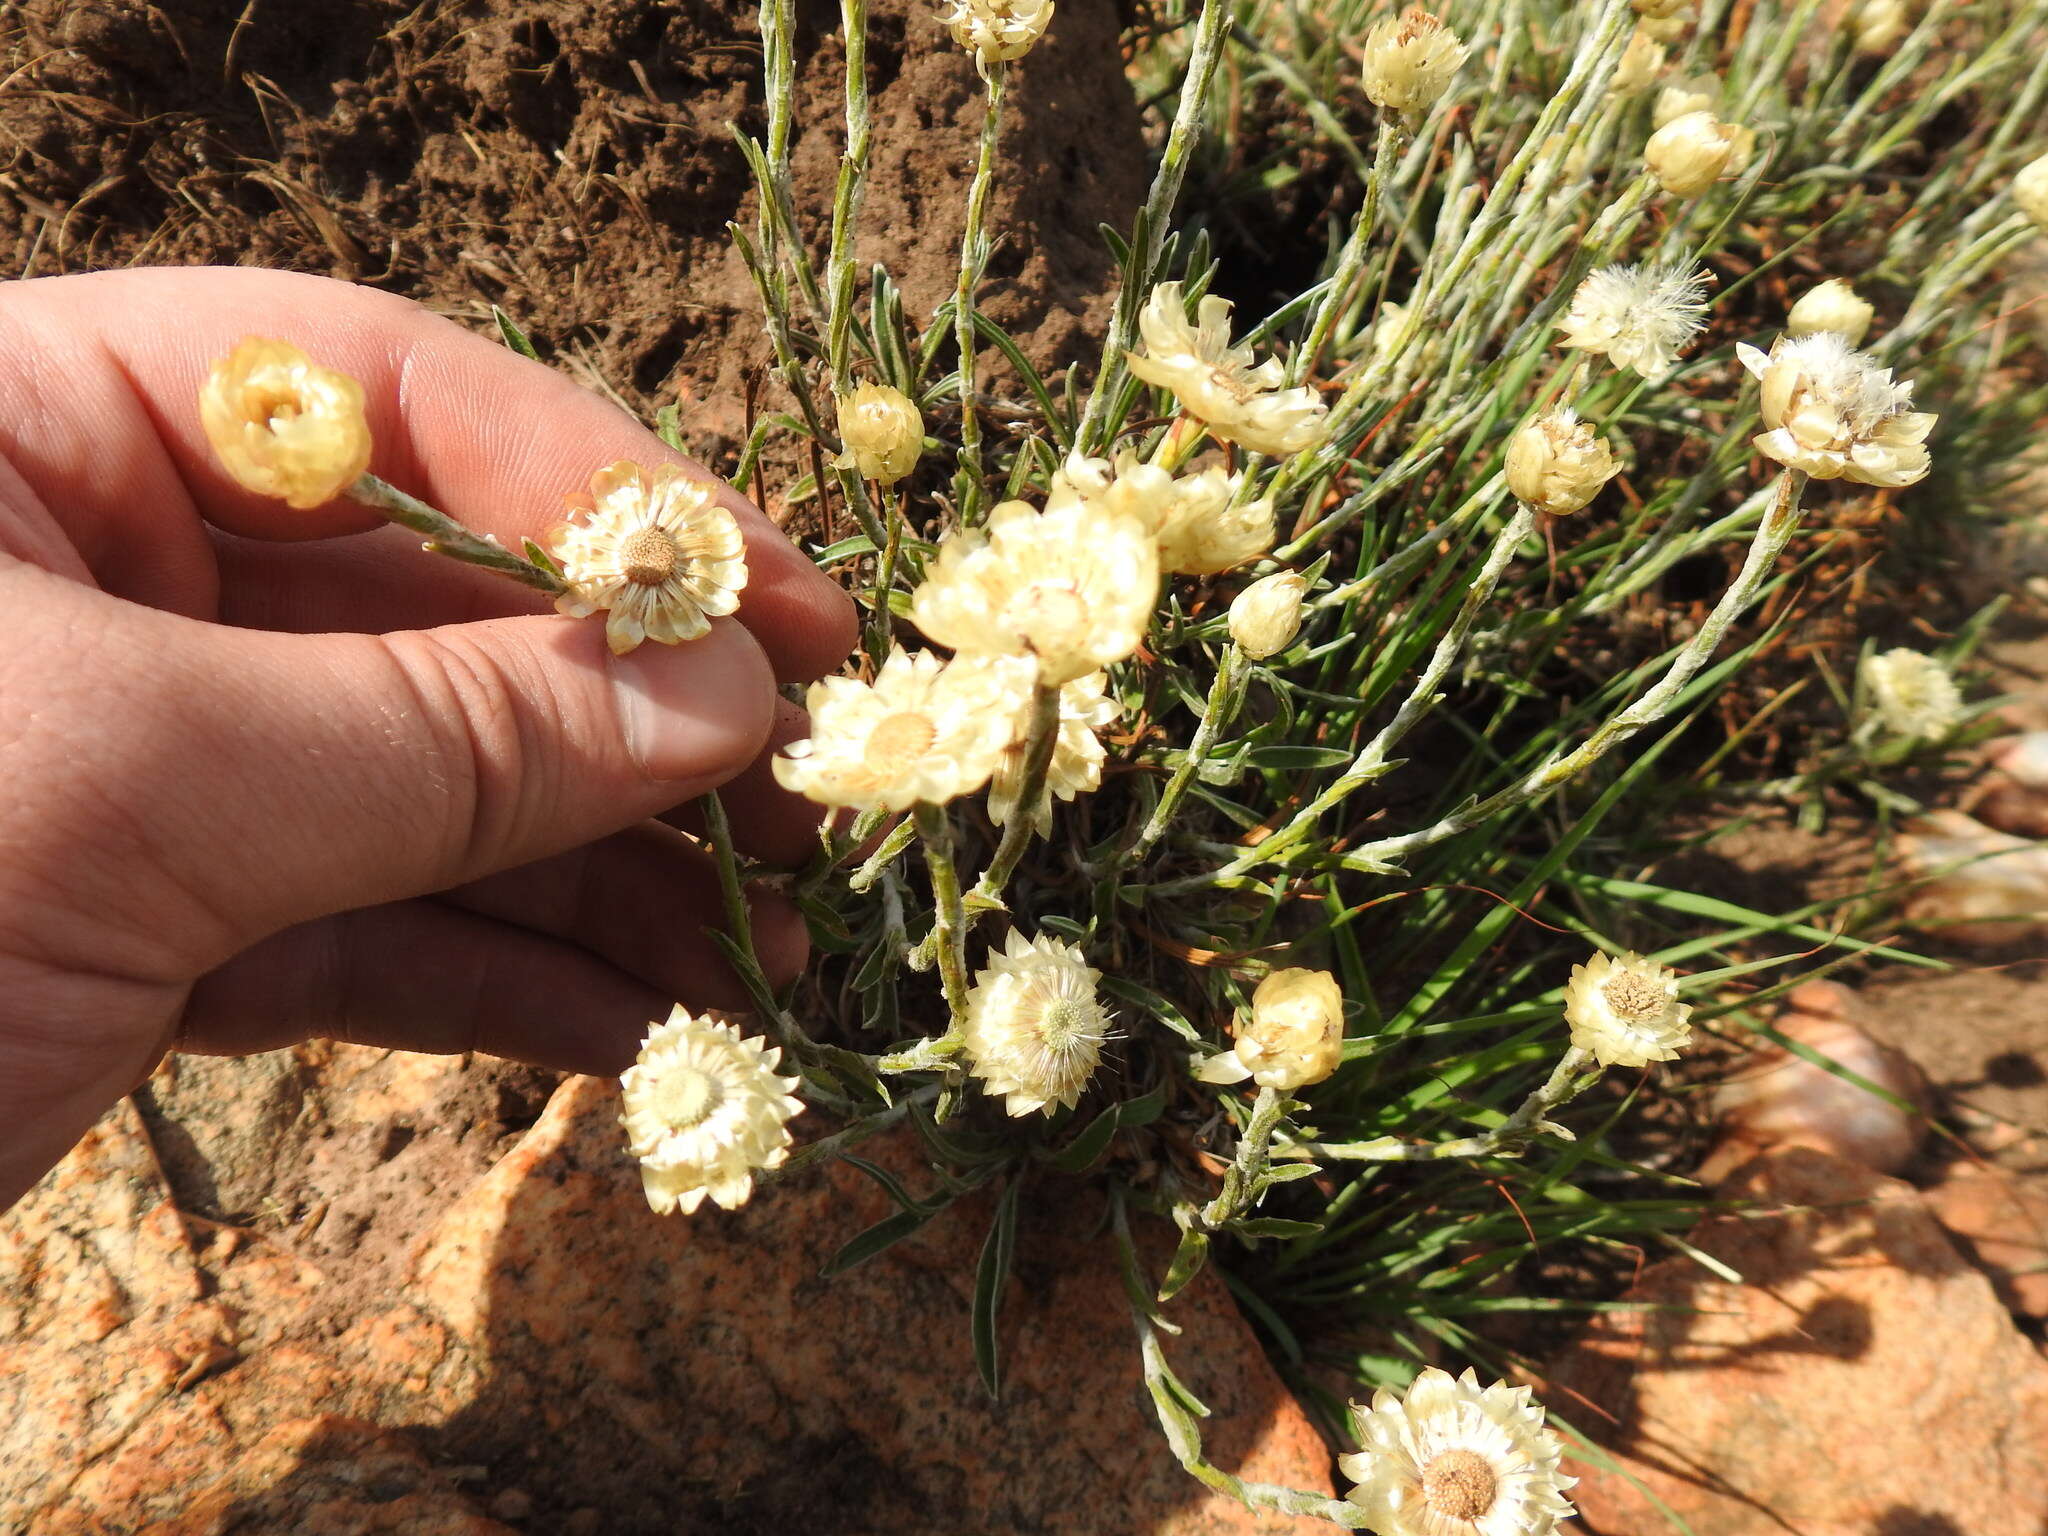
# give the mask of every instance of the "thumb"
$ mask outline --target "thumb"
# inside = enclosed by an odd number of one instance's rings
[[[767,739],[776,700],[771,666],[745,627],[727,620],[687,646],[644,645],[622,658],[607,651],[602,624],[553,617],[515,617],[384,635],[293,635],[230,629],[144,608],[21,565],[1,574],[0,718],[32,721],[32,729],[0,744],[0,772],[27,814],[0,828],[0,840],[34,844],[12,867],[59,880],[67,907],[135,941],[137,972],[205,969],[273,930],[336,911],[433,891],[586,843],[718,786],[753,762]]]

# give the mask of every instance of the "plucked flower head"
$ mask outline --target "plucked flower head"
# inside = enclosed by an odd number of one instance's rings
[[[912,654],[893,650],[870,684],[841,676],[813,683],[806,696],[812,735],[789,745],[773,762],[774,776],[783,787],[826,805],[899,811],[919,803],[941,804],[980,788],[991,777],[1016,733],[1018,720],[1029,701],[1035,670],[1027,658],[965,655],[943,663],[931,652]]]
[[[1142,640],[1158,599],[1159,562],[1153,535],[1133,517],[1103,517],[1078,498],[1039,512],[1019,501],[996,505],[982,526],[949,532],[910,606],[911,619],[930,639],[964,653],[1035,655],[1045,685],[1060,685],[1130,656]]]
[[[1886,728],[1901,737],[1937,740],[1947,735],[1960,723],[1963,705],[1960,692],[1948,669],[1937,659],[1904,647],[1866,656],[1860,666],[1860,676],[1872,707]]]
[[[1575,1512],[1562,1493],[1577,1480],[1560,1472],[1562,1449],[1528,1388],[1497,1383],[1482,1390],[1471,1370],[1456,1378],[1439,1368],[1422,1370],[1402,1399],[1383,1389],[1375,1393],[1371,1407],[1352,1405],[1353,1427],[1362,1449],[1339,1459],[1339,1470],[1355,1484],[1350,1499],[1380,1536],[1547,1536]]]
[[[1616,958],[1600,954],[1573,968],[1565,993],[1564,1013],[1574,1046],[1592,1053],[1602,1066],[1636,1067],[1675,1057],[1690,1038],[1690,1006],[1679,1002],[1678,973],[1631,952]]]
[[[1098,672],[1065,684],[1060,691],[1059,712],[1054,747],[1038,802],[1030,814],[1031,823],[1040,837],[1051,834],[1053,800],[1070,801],[1079,793],[1097,790],[1106,754],[1096,732],[1116,718],[1120,706],[1106,694],[1107,674]],[[1022,797],[1025,745],[1020,736],[1001,758],[992,780],[988,802],[989,817],[996,826],[1005,826],[1018,812]]]
[[[1341,1062],[1344,1025],[1342,993],[1334,976],[1322,970],[1291,968],[1270,973],[1254,992],[1249,1020],[1239,1022],[1233,1049],[1205,1061],[1196,1075],[1207,1083],[1234,1083],[1249,1077],[1258,1085],[1287,1092],[1328,1079]]]
[[[1099,1062],[1102,1043],[1110,1036],[1111,1019],[1095,993],[1101,973],[1087,964],[1079,948],[1044,936],[1029,942],[1012,929],[1004,951],[991,950],[987,968],[979,972],[969,992],[963,1036],[971,1071],[989,1095],[1002,1097],[1011,1117],[1075,1104]]]
[[[1085,503],[1096,518],[1132,517],[1155,537],[1162,572],[1213,575],[1260,557],[1272,547],[1275,531],[1270,498],[1238,504],[1242,474],[1228,474],[1218,465],[1178,479],[1160,466],[1141,463],[1133,452],[1124,451],[1114,461],[1073,454],[1055,476],[1047,502],[1047,512],[1061,511],[1076,502]]]
[[[938,19],[949,28],[957,45],[974,55],[978,67],[984,70],[992,63],[1020,58],[1035,45],[1049,24],[1055,10],[1053,0],[951,0]]]
[[[1930,461],[1924,442],[1937,419],[1936,414],[1909,410],[1912,388],[1832,331],[1777,340],[1768,356],[1753,346],[1738,344],[1738,358],[1760,382],[1760,408],[1766,432],[1755,439],[1757,448],[1770,458],[1814,477],[1890,487],[1911,485],[1926,476]]]
[[[674,645],[707,634],[711,618],[736,612],[748,576],[743,535],[733,514],[719,503],[714,489],[667,462],[652,469],[621,460],[592,474],[589,494],[567,497],[573,518],[550,533],[549,542],[568,587],[555,601],[559,612],[578,618],[605,610],[607,642],[614,653],[625,654],[647,639]]]
[[[1369,99],[1377,106],[1411,119],[1419,118],[1441,97],[1469,53],[1465,44],[1436,16],[1419,5],[1410,5],[1397,16],[1383,17],[1369,29],[1363,47],[1363,83]]]
[[[694,1212],[707,1197],[726,1210],[736,1208],[750,1196],[754,1171],[774,1168],[785,1162],[793,1139],[786,1123],[804,1107],[794,1093],[800,1080],[776,1075],[781,1052],[763,1039],[745,1037],[734,1025],[676,1007],[666,1022],[651,1025],[635,1064],[623,1074],[624,1108],[622,1119],[631,1153],[640,1160],[645,1194],[655,1213]]]
[[[1824,281],[1804,293],[1793,305],[1788,316],[1787,331],[1794,338],[1830,330],[1841,336],[1851,348],[1860,345],[1875,316],[1874,306],[1859,296],[1848,282],[1837,278]]]
[[[864,383],[836,403],[839,432],[845,451],[835,463],[888,487],[906,477],[917,464],[923,448],[923,421],[913,400],[886,384]]]
[[[1300,629],[1302,605],[1309,583],[1295,570],[1281,570],[1251,583],[1235,597],[1228,610],[1227,620],[1230,637],[1251,660],[1265,660],[1291,645]]]
[[[1157,284],[1140,314],[1139,328],[1146,351],[1125,356],[1129,369],[1141,379],[1171,391],[1184,409],[1204,423],[1215,437],[1263,454],[1287,455],[1305,450],[1323,437],[1327,409],[1314,390],[1304,387],[1280,388],[1285,373],[1277,357],[1255,365],[1250,345],[1230,345],[1230,302],[1212,294],[1200,299],[1196,322],[1189,323],[1179,281]]]
[[[1609,445],[1569,407],[1558,407],[1520,429],[1509,441],[1504,470],[1510,490],[1524,505],[1554,517],[1582,511],[1618,469]]]
[[[214,363],[199,393],[200,424],[225,469],[243,488],[282,499],[296,509],[311,509],[337,497],[367,471],[372,447],[362,386],[348,375],[316,365],[299,349],[284,341],[249,336],[240,342],[229,356]]]
[[[2048,233],[2048,155],[2043,155],[2022,168],[2013,178],[2009,190],[2015,204],[2043,233]]]
[[[1680,115],[1655,131],[1645,146],[1645,163],[1664,190],[1678,197],[1699,197],[1723,175],[1739,172],[1748,158],[1751,136],[1744,128],[1719,121],[1711,111],[1697,110]]]
[[[1674,265],[1612,265],[1595,270],[1581,281],[1559,326],[1566,346],[1606,356],[1619,368],[1630,368],[1652,381],[1665,375],[1705,326],[1706,272]]]

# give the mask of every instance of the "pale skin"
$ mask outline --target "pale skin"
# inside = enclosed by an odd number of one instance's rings
[[[767,757],[804,727],[774,687],[835,670],[857,638],[851,603],[741,495],[723,493],[747,535],[750,579],[740,612],[695,643],[609,656],[600,619],[566,619],[518,584],[421,552],[417,538],[342,500],[307,512],[240,490],[214,463],[193,403],[209,365],[247,334],[274,336],[363,381],[376,447],[372,471],[513,547],[561,520],[562,497],[613,460],[689,462],[578,384],[403,300],[324,279],[249,270],[126,271],[0,287],[0,1209],[13,1202],[171,1050],[241,1054],[320,1036],[420,1051],[478,1051],[570,1070],[615,1074],[670,1005],[734,1006],[743,1000],[703,930],[721,920],[715,879],[676,808],[718,786],[743,848],[771,861],[796,862],[814,842],[817,810],[774,785]],[[759,896],[752,925],[765,968],[778,980],[796,973],[807,953],[801,920],[785,902]]]

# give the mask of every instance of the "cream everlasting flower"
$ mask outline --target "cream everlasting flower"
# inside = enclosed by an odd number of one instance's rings
[[[1200,299],[1197,322],[1188,322],[1179,281],[1156,285],[1140,315],[1139,328],[1146,351],[1125,355],[1130,370],[1143,380],[1171,391],[1185,410],[1202,421],[1214,436],[1260,453],[1286,456],[1309,448],[1323,436],[1327,408],[1313,389],[1305,387],[1282,389],[1283,369],[1277,357],[1255,366],[1250,345],[1230,345],[1230,302],[1212,294]]]
[[[1302,604],[1308,588],[1306,580],[1296,571],[1284,570],[1254,581],[1238,594],[1228,609],[1228,628],[1232,639],[1249,658],[1260,661],[1287,649],[1300,629]]]
[[[1060,685],[1129,656],[1142,640],[1158,599],[1159,563],[1153,535],[1135,518],[1098,516],[1083,500],[1072,500],[1039,513],[1020,501],[997,504],[984,525],[947,534],[923,584],[913,594],[910,617],[930,639],[964,653],[1036,655],[1043,684]]]
[[[247,490],[279,498],[298,510],[316,507],[342,493],[368,469],[372,446],[361,385],[350,376],[318,366],[288,342],[250,336],[212,367],[198,396],[201,424],[224,469]]]
[[[837,402],[838,427],[846,451],[835,461],[840,468],[854,468],[862,477],[890,487],[910,473],[923,453],[923,422],[912,399],[888,385],[865,383]]]
[[[1260,983],[1253,996],[1250,1021],[1238,1023],[1233,1049],[1207,1060],[1197,1072],[1200,1081],[1231,1084],[1249,1077],[1260,1086],[1287,1092],[1328,1079],[1341,1062],[1344,1026],[1343,999],[1336,979],[1326,971],[1293,968],[1274,971]]]
[[[1613,265],[1593,271],[1580,283],[1559,326],[1566,346],[1608,356],[1617,367],[1630,368],[1653,381],[1667,372],[1704,327],[1706,272],[1675,265]]]
[[[1711,111],[1720,103],[1721,85],[1716,76],[1705,74],[1667,84],[1660,89],[1653,106],[1652,119],[1654,129],[1661,129],[1678,118],[1697,111]]]
[[[1654,83],[1665,67],[1667,50],[1639,26],[1634,31],[1612,78],[1609,89],[1612,94],[1626,96],[1638,95]]]
[[[1677,973],[1631,952],[1617,959],[1601,954],[1573,968],[1565,993],[1564,1012],[1574,1046],[1591,1052],[1603,1066],[1635,1067],[1675,1057],[1690,1038],[1690,1007],[1678,1001]]]
[[[1373,104],[1412,119],[1419,117],[1442,95],[1469,53],[1466,45],[1431,12],[1412,4],[1397,16],[1384,17],[1369,29],[1363,47],[1363,85]]]
[[[1111,1020],[1095,995],[1101,972],[1087,965],[1079,948],[1044,936],[1029,942],[1012,929],[1004,952],[991,951],[987,968],[979,972],[969,994],[963,1034],[971,1071],[991,1096],[1003,1096],[1007,1113],[1014,1117],[1059,1105],[1073,1107],[1099,1061],[1102,1043],[1109,1037]]]
[[[2010,185],[2010,193],[2016,206],[2044,233],[2048,233],[2048,155],[2044,155],[2025,166],[2015,175]]]
[[[1261,556],[1271,548],[1276,533],[1270,499],[1236,503],[1243,476],[1226,474],[1219,465],[1178,480],[1158,466],[1143,464],[1127,450],[1112,465],[1108,460],[1072,455],[1054,480],[1047,502],[1047,513],[1063,511],[1076,501],[1085,503],[1095,519],[1129,517],[1144,525],[1155,537],[1162,571],[1183,574],[1213,575]]]
[[[619,461],[592,474],[589,494],[567,497],[573,519],[550,532],[549,543],[569,587],[555,600],[558,611],[576,618],[607,611],[606,638],[613,653],[625,654],[647,639],[674,645],[707,634],[712,618],[736,611],[748,577],[744,540],[734,515],[720,504],[712,487],[665,463],[651,470],[630,461]]]
[[[1070,802],[1077,794],[1098,789],[1106,753],[1095,733],[1116,718],[1120,706],[1106,695],[1107,674],[1098,672],[1068,683],[1061,689],[1055,745],[1039,800],[1031,815],[1032,826],[1040,836],[1050,835],[1053,798]],[[1017,738],[1002,757],[995,772],[988,800],[989,817],[996,826],[1005,826],[1017,812],[1022,796],[1025,743]]]
[[[1578,1480],[1560,1472],[1562,1450],[1557,1438],[1545,1428],[1543,1410],[1531,1401],[1531,1389],[1498,1383],[1481,1390],[1471,1369],[1458,1378],[1431,1367],[1418,1374],[1403,1401],[1384,1389],[1375,1393],[1370,1409],[1354,1404],[1351,1412],[1361,1451],[1339,1458],[1339,1470],[1356,1484],[1350,1497],[1379,1536],[1547,1536],[1575,1512],[1562,1493]]]
[[[1890,53],[1909,30],[1912,24],[1910,10],[1904,0],[1863,0],[1849,9],[1848,21],[1854,46],[1858,52],[1873,56]]]
[[[978,66],[983,69],[995,62],[1016,59],[1029,51],[1047,28],[1055,8],[1052,0],[953,0],[949,8],[941,12],[939,20],[949,28],[957,44],[974,55]]]
[[[1558,407],[1520,429],[1509,442],[1505,470],[1509,488],[1519,501],[1539,512],[1555,516],[1572,514],[1584,508],[1618,470],[1609,445],[1569,407]]]
[[[1904,648],[1865,657],[1859,673],[1874,711],[1887,729],[1903,737],[1936,740],[1946,736],[1960,723],[1963,705],[1960,692],[1946,667],[1938,659]]]
[[[893,650],[871,684],[840,676],[813,683],[805,698],[813,735],[789,745],[773,762],[774,777],[785,788],[827,805],[900,811],[918,803],[943,803],[980,788],[994,773],[1030,697],[1035,669],[1028,660],[1014,657],[961,656],[943,664],[934,653],[911,653]]]
[[[1744,146],[1745,130],[1719,121],[1712,112],[1701,110],[1683,114],[1653,133],[1645,147],[1645,162],[1664,190],[1678,197],[1695,197],[1705,192],[1721,175],[1738,172],[1748,157]]]
[[[1841,479],[1895,488],[1915,483],[1927,474],[1930,458],[1923,443],[1938,418],[1932,413],[1910,411],[1911,384],[1894,382],[1891,371],[1850,346],[1839,334],[1824,331],[1797,338],[1780,338],[1768,355],[1754,347],[1739,343],[1736,351],[1744,366],[1760,381],[1761,413],[1767,431],[1754,440],[1761,453],[1781,463],[1820,479]]]
[[[678,1005],[666,1022],[652,1025],[634,1065],[623,1074],[624,1125],[631,1153],[641,1161],[644,1192],[655,1213],[694,1212],[707,1196],[724,1209],[735,1209],[750,1196],[754,1170],[775,1168],[786,1160],[792,1139],[786,1123],[803,1109],[794,1092],[800,1080],[775,1075],[781,1052],[761,1038],[746,1038],[732,1024],[693,1015]]]
[[[1874,319],[1875,307],[1860,297],[1849,283],[1841,279],[1829,279],[1808,290],[1790,309],[1787,330],[1794,338],[1825,331],[1837,333],[1852,347],[1859,346]]]

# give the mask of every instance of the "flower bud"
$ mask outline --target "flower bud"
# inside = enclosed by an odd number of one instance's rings
[[[1382,18],[1367,33],[1363,53],[1363,81],[1368,97],[1381,108],[1412,118],[1421,116],[1444,92],[1469,52],[1463,42],[1433,14],[1413,4],[1397,17]]]
[[[1858,52],[1870,56],[1888,54],[1910,29],[1911,19],[1906,0],[1862,0],[1850,10],[1847,20],[1854,46]]]
[[[198,395],[202,428],[226,471],[247,490],[282,499],[298,510],[320,506],[342,493],[368,470],[372,444],[361,386],[353,377],[316,365],[294,345],[277,340],[249,336],[227,358],[216,361]]]
[[[2048,233],[2048,154],[2031,162],[2016,174],[2010,186],[2012,199],[2022,212],[2044,233]]]
[[[1531,509],[1553,516],[1569,515],[1584,508],[1618,469],[1608,445],[1568,407],[1560,407],[1526,425],[1513,436],[1507,449],[1505,473],[1512,494]]]
[[[1654,129],[1662,129],[1678,118],[1694,112],[1711,112],[1719,103],[1721,95],[1720,82],[1712,74],[1703,74],[1672,82],[1659,89],[1653,108],[1652,120]]]
[[[1236,596],[1227,611],[1230,636],[1249,658],[1260,661],[1281,652],[1291,643],[1300,629],[1300,611],[1308,583],[1295,571],[1285,570],[1254,581]]]
[[[914,402],[890,385],[862,384],[838,402],[838,427],[846,451],[835,461],[841,468],[854,468],[863,477],[889,487],[909,474],[922,454],[923,422]]]
[[[1675,196],[1691,198],[1704,193],[1724,172],[1739,171],[1747,157],[1741,128],[1720,122],[1710,111],[1695,111],[1681,115],[1656,131],[1645,145],[1645,161],[1663,189]]]
[[[1693,0],[1632,0],[1632,7],[1638,16],[1650,19],[1661,20],[1677,16],[1691,4]]]
[[[1327,1079],[1341,1062],[1344,1024],[1342,993],[1334,977],[1326,971],[1293,968],[1274,971],[1255,989],[1249,1021],[1239,1023],[1234,1049],[1206,1061],[1196,1074],[1204,1082],[1231,1083],[1251,1077],[1258,1085],[1287,1092]]]
[[[1665,66],[1666,50],[1639,27],[1632,35],[1610,83],[1610,92],[1621,97],[1639,94],[1653,84]]]
[[[1841,335],[1851,347],[1859,346],[1874,318],[1874,307],[1858,295],[1849,283],[1841,279],[1829,279],[1809,290],[1793,305],[1788,318],[1787,332],[1796,337],[1827,330]]]

